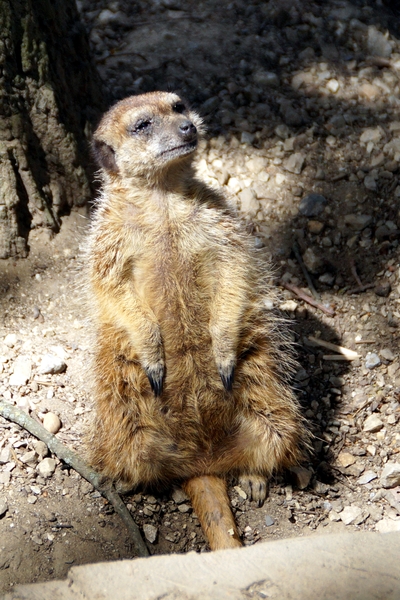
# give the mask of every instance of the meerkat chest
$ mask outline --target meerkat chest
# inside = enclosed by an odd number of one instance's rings
[[[174,206],[168,213],[157,213],[143,222],[139,236],[137,258],[134,262],[133,275],[137,291],[155,306],[170,308],[180,305],[187,307],[198,305],[215,285],[216,270],[212,266],[217,260],[217,249],[220,242],[218,232],[213,231],[201,212],[178,206]]]

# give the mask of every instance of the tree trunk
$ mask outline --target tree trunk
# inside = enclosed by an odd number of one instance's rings
[[[90,179],[87,142],[93,120],[103,108],[100,82],[89,56],[89,48],[84,27],[80,23],[75,0],[0,0],[0,258],[27,256],[29,231],[36,227],[46,226],[57,232],[60,226],[60,217],[73,207],[83,205],[90,197]]]

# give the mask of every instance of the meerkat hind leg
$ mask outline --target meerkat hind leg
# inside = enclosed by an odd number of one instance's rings
[[[251,474],[253,475],[241,475],[238,479],[239,486],[244,490],[247,495],[249,500],[256,501],[260,507],[263,505],[266,498],[268,494],[268,482],[265,476],[257,475]]]

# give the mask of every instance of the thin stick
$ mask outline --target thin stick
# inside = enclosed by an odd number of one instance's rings
[[[348,290],[347,291],[348,294],[354,294],[361,293],[369,289],[376,287],[376,284],[374,283],[369,283],[371,284],[367,284],[363,285],[360,287],[353,288]]]
[[[352,274],[359,288],[363,287],[363,284],[357,272],[354,259],[350,259],[350,266]]]
[[[359,358],[358,353],[354,351],[338,345],[320,339],[313,336],[309,336],[308,339],[313,343],[322,347],[335,351],[351,360]]]
[[[351,361],[356,360],[360,356],[352,357],[341,354],[336,354],[334,355],[323,355],[322,359],[326,360],[337,361]]]
[[[45,443],[50,451],[76,471],[99,491],[113,506],[116,513],[120,516],[132,537],[136,552],[141,557],[149,556],[148,550],[142,538],[138,527],[134,522],[129,512],[112,484],[104,481],[101,475],[96,472],[71,450],[59,441],[54,435],[50,433],[20,409],[4,401],[0,400],[0,415],[10,421],[14,422]]]
[[[280,285],[286,289],[287,289],[293,293],[298,297],[312,306],[319,309],[329,316],[334,316],[335,314],[334,310],[325,306],[321,303],[315,300],[300,289],[296,286],[288,283],[281,280]]]
[[[295,255],[297,261],[300,267],[307,282],[307,284],[312,294],[316,301],[320,302],[320,297],[314,286],[312,279],[306,267],[302,258],[298,244],[294,242],[292,249]]]

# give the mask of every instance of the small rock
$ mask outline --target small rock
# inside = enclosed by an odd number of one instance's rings
[[[364,179],[364,185],[366,189],[372,191],[376,191],[377,189],[377,183],[375,178],[371,175],[367,175]]]
[[[60,358],[51,354],[47,354],[42,357],[41,363],[38,369],[38,374],[57,374],[62,373],[66,370],[67,366],[65,362]]]
[[[339,89],[340,86],[338,81],[336,79],[333,79],[329,80],[326,86],[329,91],[333,93],[336,93]]]
[[[391,284],[388,282],[382,282],[374,288],[374,291],[377,296],[382,297],[387,297],[390,295],[391,291]]]
[[[150,543],[154,543],[156,541],[158,533],[158,529],[153,525],[149,524],[144,524],[143,526],[143,530],[145,537]]]
[[[241,211],[251,216],[255,216],[260,209],[260,202],[257,200],[255,192],[250,188],[247,188],[238,194],[241,204]]]
[[[368,40],[367,38],[368,51],[372,56],[376,56],[386,58],[390,57],[392,50],[392,46],[389,41],[375,26],[372,25],[368,27]]]
[[[25,453],[25,454],[20,457],[21,462],[29,466],[35,466],[38,462],[38,457],[35,451],[31,451]]]
[[[380,167],[384,163],[385,159],[385,157],[383,153],[380,153],[380,154],[371,158],[370,167],[372,169],[374,169]],[[394,162],[396,161],[391,161]]]
[[[267,166],[267,162],[265,158],[256,156],[246,161],[246,166],[249,171],[253,174],[257,174],[264,170]]]
[[[399,370],[400,364],[398,361],[397,361],[388,366],[387,374],[388,372],[389,377],[393,378],[398,370]],[[0,454],[0,465],[1,463],[1,452]]]
[[[340,518],[345,525],[348,525],[357,521],[361,518],[362,512],[361,508],[360,508],[356,506],[348,506],[343,509],[343,511],[339,514]]]
[[[329,286],[333,286],[335,282],[335,275],[332,273],[327,273],[329,272],[322,274],[318,279],[318,281]]]
[[[0,450],[0,465],[8,463],[11,459],[11,449],[8,447],[7,447]]]
[[[10,472],[6,471],[4,472],[0,472],[0,484],[7,485],[10,483],[11,476]]]
[[[346,471],[346,475],[350,475],[358,478],[363,472],[365,468],[363,464],[359,462],[357,462],[347,467]]]
[[[378,142],[382,137],[383,133],[382,128],[379,127],[375,128],[368,128],[364,130],[360,137],[360,142],[364,144],[366,144],[369,142]]]
[[[188,500],[188,496],[187,495],[182,489],[178,488],[173,491],[172,496],[173,501],[177,504],[181,504],[187,501]]]
[[[366,418],[364,422],[363,429],[364,432],[374,433],[379,431],[384,427],[384,423],[374,414],[372,414]]]
[[[43,544],[43,540],[37,534],[33,534],[31,537],[32,541],[38,545],[42,545]]]
[[[26,384],[30,379],[31,375],[32,363],[30,359],[26,357],[22,356],[18,356],[14,362],[13,369],[13,373],[9,380],[9,384],[13,386],[21,386]]]
[[[208,114],[213,112],[218,108],[220,103],[220,99],[216,96],[207,99],[202,105],[202,113],[204,114]]]
[[[8,505],[7,501],[4,497],[0,497],[0,517],[4,516],[8,509]]]
[[[279,308],[280,310],[289,312],[293,312],[297,309],[298,305],[294,300],[288,300],[279,305]]]
[[[365,362],[365,367],[368,369],[372,369],[380,365],[381,364],[381,360],[378,355],[379,354],[373,353],[368,353]]]
[[[245,131],[244,130],[241,134],[241,143],[250,145],[254,142],[255,136],[255,135],[249,132]]]
[[[395,531],[400,531],[400,521],[396,521],[388,518],[384,518],[377,522],[375,526],[376,530],[380,532],[381,533],[387,533]]]
[[[265,518],[265,525],[268,527],[273,526],[275,522],[272,516],[268,515],[266,515]]]
[[[382,225],[378,227],[377,228],[375,232],[375,237],[378,241],[382,241],[389,238],[390,232],[390,231],[386,225]]]
[[[288,171],[295,174],[300,174],[304,165],[305,157],[302,153],[293,153],[283,164],[284,168]]]
[[[54,472],[56,468],[56,463],[55,459],[49,458],[45,458],[38,464],[37,469],[37,470],[42,477],[46,478],[51,477],[51,476]]]
[[[276,135],[282,139],[286,139],[289,137],[290,133],[290,131],[287,125],[283,124],[281,124],[277,126],[274,131]]]
[[[245,491],[239,486],[234,486],[234,489],[240,497],[244,500],[248,499],[247,498],[247,495]]]
[[[312,248],[307,248],[303,255],[303,260],[307,268],[312,274],[316,275],[320,274],[324,266],[324,262],[322,258],[321,258],[315,254]]]
[[[253,79],[255,83],[262,86],[275,87],[279,86],[279,78],[277,74],[273,72],[263,71],[258,71],[253,75]]]
[[[310,233],[317,235],[322,232],[322,231],[324,227],[324,223],[314,220],[309,220],[307,224],[308,229]]]
[[[390,361],[391,362],[394,360],[395,356],[391,349],[387,348],[385,348],[380,351],[380,355],[386,360]]]
[[[400,485],[400,463],[388,462],[384,467],[382,471],[380,479],[381,485],[385,488],[392,488]]]
[[[374,472],[370,470],[369,471],[365,471],[361,477],[359,477],[358,482],[360,485],[364,485],[370,483],[370,482],[378,477],[378,475]]]
[[[7,347],[12,348],[15,346],[18,340],[17,335],[12,333],[10,333],[4,338],[3,342]]]
[[[309,217],[315,217],[319,215],[323,212],[328,201],[325,197],[319,194],[314,193],[310,193],[302,199],[299,205],[299,213],[304,216]]]
[[[298,127],[302,125],[304,121],[302,113],[300,109],[295,108],[289,100],[286,99],[282,101],[281,100],[280,111],[286,124],[290,127]]]
[[[192,507],[188,504],[181,504],[177,506],[179,507],[178,508],[179,512],[184,513],[188,513],[192,511]]]
[[[359,86],[358,90],[360,95],[370,101],[372,101],[376,99],[382,93],[380,88],[377,86],[366,82]]]
[[[61,426],[61,422],[58,416],[51,412],[47,412],[43,417],[43,427],[48,431],[53,434],[57,433],[60,430]]]
[[[312,472],[304,467],[291,467],[290,471],[294,483],[298,489],[302,490],[306,488],[310,483],[312,476]]]
[[[340,514],[336,511],[335,510],[331,510],[328,517],[330,521],[337,522],[341,520]]]
[[[349,214],[344,216],[344,220],[345,224],[349,226],[352,229],[356,231],[360,231],[364,229],[371,224],[372,220],[372,216],[368,215]]]
[[[337,457],[337,463],[341,466],[346,468],[347,467],[355,463],[356,462],[356,458],[351,454],[347,452],[340,452]]]
[[[41,441],[37,441],[32,443],[35,451],[41,459],[42,459],[47,456],[48,452],[48,448],[46,444]]]
[[[31,504],[35,504],[37,501],[37,497],[33,495],[28,495],[27,500],[28,503]]]

